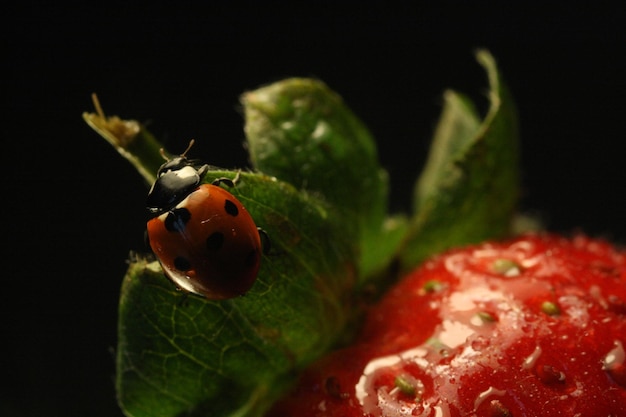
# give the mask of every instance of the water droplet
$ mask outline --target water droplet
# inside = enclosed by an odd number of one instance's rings
[[[541,365],[536,367],[535,371],[540,380],[545,384],[550,385],[560,383],[564,383],[566,378],[565,374],[559,370],[555,367],[548,365]]]
[[[521,325],[520,329],[525,333],[529,333],[533,328],[533,326],[527,323],[525,323]]]
[[[478,336],[472,340],[470,345],[472,349],[476,351],[480,351],[486,348],[490,345],[490,340],[482,336]]]
[[[603,363],[605,369],[609,369],[614,366],[619,364],[623,364],[626,355],[621,341],[614,341],[614,348],[610,351],[608,353],[605,357]]]
[[[532,313],[525,313],[524,315],[524,319],[527,323],[531,323],[536,322],[539,318],[540,317],[536,314]]]
[[[487,398],[495,395],[496,396],[502,396],[506,394],[505,390],[496,389],[495,387],[491,386],[488,389],[480,393],[475,400],[474,405],[474,409],[477,410],[480,406]]]
[[[576,381],[576,389],[568,394],[572,397],[581,397],[584,393],[583,386],[582,382],[578,381]]]
[[[608,352],[603,361],[603,368],[611,377],[616,383],[626,388],[626,368],[625,364],[626,354],[623,345],[621,341],[616,340],[614,343],[614,348]]]
[[[533,369],[535,366],[538,359],[541,356],[542,352],[541,346],[537,345],[535,349],[524,361],[522,365],[522,368],[526,370]]]

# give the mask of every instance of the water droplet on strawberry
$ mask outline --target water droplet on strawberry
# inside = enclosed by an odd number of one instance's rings
[[[538,365],[535,369],[535,373],[544,384],[551,385],[561,383],[565,383],[566,378],[565,374],[555,367],[548,365]]]
[[[474,410],[478,410],[481,406],[489,397],[498,396],[504,396],[507,392],[504,390],[498,389],[490,385],[489,388],[478,395],[474,402]]]
[[[615,382],[625,388],[626,388],[626,367],[625,363],[626,355],[623,345],[618,339],[614,343],[614,348],[608,352],[603,361],[603,368]]]
[[[472,349],[476,351],[480,351],[485,349],[490,346],[490,342],[488,338],[482,336],[478,336],[471,341],[471,345]]]
[[[520,329],[525,333],[529,333],[532,331],[533,327],[534,326],[528,323],[525,323],[521,325]]]
[[[542,349],[540,346],[536,346],[535,350],[525,359],[522,365],[522,368],[528,370],[534,368],[538,360],[542,353]]]

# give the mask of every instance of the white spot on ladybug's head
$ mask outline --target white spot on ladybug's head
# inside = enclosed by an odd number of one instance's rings
[[[189,165],[188,165],[174,171],[170,171],[172,172],[182,179],[186,179],[192,177],[196,177],[198,174],[197,170],[193,167]]]

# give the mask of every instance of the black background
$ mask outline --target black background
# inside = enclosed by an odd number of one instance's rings
[[[217,166],[247,167],[238,97],[244,91],[289,76],[314,76],[333,87],[368,125],[378,140],[381,163],[391,172],[393,210],[408,210],[409,191],[421,167],[440,108],[442,91],[449,86],[469,94],[484,105],[486,79],[472,52],[482,46],[492,51],[517,101],[521,122],[523,170],[523,209],[543,216],[550,230],[568,233],[576,229],[626,243],[623,150],[626,77],[624,14],[618,2],[580,7],[572,3],[487,6],[475,1],[462,5],[451,2],[395,3],[372,2],[352,5],[312,2],[274,6],[228,2],[190,6],[181,2],[145,5],[87,2],[71,7],[40,5],[4,6],[2,95],[5,102],[2,127],[4,235],[0,414],[4,416],[118,416],[113,384],[117,296],[129,250],[143,250],[145,185],[126,161],[82,121],[81,112],[93,110],[89,94],[97,91],[106,113],[141,120],[174,151],[183,149],[190,138],[198,139],[194,154]]]

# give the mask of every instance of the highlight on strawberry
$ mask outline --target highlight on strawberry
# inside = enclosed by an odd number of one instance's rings
[[[296,389],[276,406],[270,416],[342,416],[626,416],[626,317],[626,254],[605,241],[579,235],[569,238],[548,234],[529,234],[507,241],[489,242],[450,251],[434,257],[406,276],[371,309],[359,337],[351,346],[333,353],[312,366],[302,377]]]

